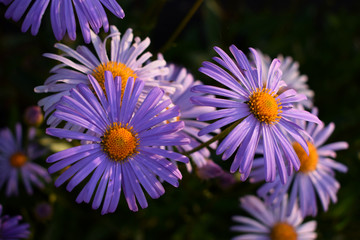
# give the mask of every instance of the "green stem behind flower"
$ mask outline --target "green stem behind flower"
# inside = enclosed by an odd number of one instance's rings
[[[230,133],[243,119],[239,119],[239,120],[235,122],[228,127],[223,131],[209,140],[201,144],[195,148],[189,151],[182,153],[183,154],[187,156],[188,156],[193,153],[198,151],[205,147],[207,147],[214,142],[222,139]]]
[[[188,13],[171,36],[164,46],[162,48],[159,52],[164,53],[170,46],[175,40],[181,32],[185,27],[197,10],[200,6],[202,4],[203,0],[197,0],[192,7]]]

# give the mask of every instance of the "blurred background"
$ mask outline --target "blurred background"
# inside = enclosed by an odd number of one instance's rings
[[[248,47],[256,47],[273,58],[280,54],[292,57],[300,63],[300,73],[309,76],[308,84],[315,93],[315,104],[319,109],[319,117],[327,124],[333,121],[337,127],[328,142],[347,141],[350,145],[348,150],[339,152],[336,159],[349,167],[348,173],[336,175],[342,186],[338,194],[338,203],[330,205],[329,211],[325,213],[321,210],[316,218],[318,239],[360,239],[360,209],[359,200],[360,151],[360,3],[356,1],[287,1],[191,0],[118,0],[126,15],[123,21],[114,17],[107,11],[110,24],[116,25],[121,32],[132,27],[136,36],[151,38],[150,49],[154,57],[161,51],[167,61],[183,65],[198,79],[210,84],[215,82],[197,71],[202,62],[216,56],[212,46],[219,46],[229,53],[228,48],[232,43],[248,54]],[[103,216],[86,204],[77,204],[75,200],[80,187],[69,193],[64,186],[56,189],[51,182],[44,190],[35,190],[34,196],[27,196],[21,184],[19,197],[5,198],[4,189],[0,189],[0,202],[4,207],[6,213],[13,215],[21,214],[31,225],[31,238],[36,240],[79,239],[93,240],[98,239],[230,239],[238,234],[228,230],[234,223],[230,217],[244,213],[238,206],[238,198],[248,194],[254,194],[259,185],[237,182],[233,184],[216,179],[206,180],[199,179],[195,172],[189,174],[182,165],[183,179],[177,189],[165,183],[166,194],[155,200],[148,198],[149,207],[136,213],[130,212],[122,196],[117,212]],[[20,33],[21,24],[4,18],[6,7],[0,4],[0,127],[9,127],[13,129],[16,122],[23,122],[24,110],[46,95],[33,93],[34,87],[42,84],[49,75],[49,70],[59,62],[42,57],[42,53],[58,53],[53,46],[56,41],[52,32],[48,7],[43,19],[39,34],[35,37],[28,33]],[[43,123],[38,130],[38,138],[50,148],[48,154],[67,143],[59,142],[44,135],[47,124]],[[73,48],[84,43],[79,31],[75,43],[66,39],[61,41]],[[227,171],[231,161],[223,162],[214,154],[212,159]],[[46,167],[46,155],[36,162]]]

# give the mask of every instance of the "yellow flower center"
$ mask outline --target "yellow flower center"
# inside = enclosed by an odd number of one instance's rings
[[[126,85],[127,81],[129,77],[133,77],[135,81],[137,77],[137,76],[133,70],[125,65],[125,64],[119,62],[115,62],[109,61],[111,62],[103,63],[101,64],[94,69],[92,75],[98,82],[105,94],[106,90],[105,89],[105,77],[104,75],[105,71],[110,71],[112,74],[114,78],[118,76],[122,77],[121,78],[121,96],[123,95]]]
[[[123,126],[120,124],[115,123],[107,130],[102,138],[101,144],[104,152],[107,153],[110,158],[116,161],[122,161],[136,153],[137,153],[136,146],[137,148],[138,142],[137,133],[133,133],[132,128],[128,128],[127,125]]]
[[[274,225],[274,226],[271,230],[270,235],[270,239],[273,240],[297,240],[297,235],[295,230],[294,227],[285,222],[278,222],[278,223]]]
[[[258,89],[251,94],[248,103],[250,110],[250,111],[260,122],[264,122],[268,124],[273,124],[278,122],[281,118],[282,117],[278,114],[282,112],[281,110],[282,108],[280,101],[277,97],[279,96],[267,88],[263,88],[262,90]]]
[[[25,154],[24,154],[20,152],[16,152],[18,153],[14,153],[10,158],[10,163],[13,167],[18,168],[22,167],[27,161],[28,159]]]
[[[317,166],[318,160],[318,156],[316,147],[312,144],[313,143],[307,142],[307,143],[309,150],[309,155],[307,155],[307,154],[303,148],[301,147],[299,143],[296,142],[292,144],[295,151],[299,158],[300,162],[300,167],[299,171],[305,173],[311,172],[315,170]]]

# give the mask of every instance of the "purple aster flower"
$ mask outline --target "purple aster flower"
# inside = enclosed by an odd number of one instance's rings
[[[314,139],[313,143],[308,141],[309,155],[305,153],[304,149],[296,142],[293,143],[293,147],[301,162],[299,171],[290,176],[289,181],[283,185],[278,176],[273,183],[265,183],[258,191],[258,195],[264,198],[268,204],[278,204],[285,194],[289,192],[290,198],[288,208],[288,213],[298,201],[302,215],[303,216],[311,215],[315,216],[317,213],[317,198],[319,198],[325,212],[327,211],[330,201],[337,202],[336,194],[340,187],[339,183],[335,178],[335,170],[342,172],[347,172],[347,167],[340,163],[333,160],[336,156],[335,151],[348,148],[347,142],[337,142],[329,144],[324,144],[334,130],[335,126],[332,122],[326,127],[323,125],[316,126],[311,123],[307,124],[302,121],[298,124],[307,130],[305,131]],[[263,180],[263,173],[264,169],[261,166],[262,159],[256,159],[254,165],[255,169],[251,175],[251,181],[255,182]],[[317,115],[317,110],[315,107],[312,112]]]
[[[56,104],[62,96],[69,95],[70,90],[80,83],[90,85],[87,75],[92,75],[99,83],[103,91],[105,91],[104,72],[109,70],[114,76],[120,76],[122,80],[122,89],[125,90],[126,81],[129,77],[141,79],[145,82],[145,87],[141,96],[139,97],[144,98],[153,87],[160,85],[158,80],[154,80],[155,77],[167,74],[169,69],[163,67],[167,64],[164,60],[148,61],[151,56],[149,52],[143,53],[150,43],[149,37],[142,41],[137,36],[134,40],[132,29],[128,29],[120,39],[120,33],[115,26],[111,26],[111,34],[102,42],[98,36],[92,33],[92,41],[97,57],[85,46],[79,46],[74,50],[65,45],[59,43],[54,46],[65,53],[63,55],[59,55],[47,53],[43,55],[62,62],[50,71],[54,74],[48,78],[43,86],[39,86],[35,88],[35,92],[40,93],[54,93],[40,100],[38,104],[43,107],[46,117],[54,111]],[[52,116],[47,119],[47,123],[52,127],[56,126],[62,121]],[[111,37],[111,57],[108,56],[106,46],[106,40]],[[176,89],[172,87],[162,87],[168,93],[172,93]],[[71,128],[74,124],[68,123],[65,128]]]
[[[179,107],[180,111],[180,117],[174,121],[180,120],[184,122],[185,126],[180,134],[189,139],[190,139],[190,143],[187,145],[176,146],[178,152],[183,152],[190,151],[202,143],[211,139],[213,135],[207,134],[200,137],[198,135],[199,130],[209,125],[208,123],[200,122],[196,120],[200,114],[212,112],[216,110],[214,107],[206,106],[197,106],[190,102],[190,98],[193,96],[199,96],[204,94],[195,93],[191,91],[191,88],[196,85],[202,85],[201,81],[197,80],[195,82],[193,75],[185,69],[174,64],[168,64],[169,74],[156,78],[162,82],[167,82],[175,87],[176,91],[172,94],[169,97],[175,105]],[[198,167],[202,167],[208,163],[206,159],[210,157],[210,152],[207,148],[203,148],[195,152],[190,155],[192,160],[196,165]],[[217,143],[215,142],[209,145],[211,148],[216,149]],[[186,165],[189,171],[193,170],[190,163]],[[161,54],[158,59],[163,59]],[[218,130],[213,132],[219,132]]]
[[[6,5],[10,5],[5,13],[5,17],[17,21],[25,14],[25,18],[21,28],[22,32],[26,32],[31,26],[31,34],[35,35],[38,33],[43,15],[49,4],[51,2],[50,10],[51,22],[54,34],[57,40],[61,40],[64,36],[66,32],[71,40],[76,40],[76,25],[75,12],[86,44],[90,42],[90,27],[94,32],[98,33],[102,26],[107,33],[109,25],[105,11],[103,6],[112,12],[117,17],[122,18],[125,16],[124,12],[116,0],[89,0],[85,1],[75,0],[8,0],[0,0],[0,1]],[[29,9],[27,13],[24,12],[28,9]]]
[[[178,180],[183,177],[175,165],[166,158],[186,163],[189,161],[187,157],[175,152],[160,149],[159,146],[169,146],[187,144],[188,140],[177,134],[185,124],[181,121],[163,124],[163,121],[179,116],[179,107],[173,107],[165,110],[171,103],[170,99],[159,103],[165,93],[158,87],[153,88],[136,111],[136,105],[144,86],[144,81],[129,78],[122,94],[122,81],[120,77],[116,77],[114,82],[111,72],[105,70],[105,82],[106,96],[99,82],[92,76],[88,75],[93,91],[86,84],[80,84],[75,88],[71,90],[69,96],[64,96],[57,106],[54,115],[60,119],[71,122],[91,131],[86,133],[58,128],[47,128],[47,134],[58,137],[87,141],[81,145],[53,154],[47,159],[47,163],[54,163],[49,169],[50,174],[69,167],[66,171],[62,173],[55,183],[57,187],[69,180],[66,190],[70,191],[86,178],[90,178],[76,199],[77,203],[84,202],[89,203],[94,194],[92,205],[93,209],[97,209],[103,201],[102,214],[116,211],[122,190],[130,210],[138,211],[137,201],[143,209],[148,205],[141,185],[152,198],[157,198],[166,192],[156,176],[176,187],[179,185]]]
[[[308,152],[307,142],[301,134],[305,132],[301,127],[294,123],[292,119],[300,119],[318,123],[322,123],[317,117],[306,111],[294,109],[292,103],[307,99],[304,95],[298,94],[292,89],[287,90],[278,95],[280,88],[287,85],[281,79],[280,62],[277,58],[273,60],[266,77],[263,74],[261,60],[256,51],[250,48],[255,60],[256,68],[252,68],[244,53],[233,45],[229,48],[235,58],[235,62],[221,48],[215,47],[215,51],[222,57],[213,59],[221,66],[205,61],[199,71],[207,75],[230,89],[213,86],[202,85],[194,86],[193,91],[218,95],[223,98],[217,98],[200,96],[192,97],[192,101],[197,105],[218,107],[223,109],[200,115],[198,119],[202,121],[217,120],[199,131],[200,136],[232,123],[237,124],[219,145],[216,151],[217,154],[223,154],[221,159],[226,160],[238,149],[229,171],[234,172],[238,169],[241,174],[241,180],[245,180],[249,176],[257,146],[261,137],[264,144],[264,153],[265,177],[266,181],[274,181],[278,170],[282,182],[287,182],[287,176],[293,172],[293,166],[297,171],[300,167],[300,162],[287,136],[300,144]]]
[[[280,89],[280,92],[289,89],[294,89],[297,93],[306,95],[307,99],[302,101],[298,103],[308,108],[312,108],[313,104],[314,91],[310,90],[307,84],[308,78],[306,75],[300,75],[299,68],[299,63],[293,60],[293,58],[289,56],[285,57],[281,55],[278,55],[278,59],[280,60],[281,64],[280,69],[282,72],[282,80],[288,85],[284,89]],[[268,73],[271,62],[269,55],[264,55],[261,51],[257,50],[258,54],[262,61],[263,76],[266,77]]]
[[[2,211],[3,209],[1,203],[0,205],[0,239],[3,240],[14,240],[22,238],[28,238],[30,233],[29,230],[29,224],[25,223],[19,224],[19,221],[23,220],[21,216],[17,216],[11,217],[7,215],[2,216]]]
[[[9,128],[2,129],[0,132],[0,190],[5,185],[6,196],[18,195],[19,192],[18,185],[19,176],[21,176],[22,181],[28,194],[31,195],[33,192],[32,184],[39,188],[44,188],[44,184],[43,181],[50,183],[51,179],[46,169],[31,161],[41,156],[46,153],[35,144],[30,144],[24,148],[22,144],[22,126],[18,123],[15,127],[15,135],[14,137]],[[29,132],[28,141],[32,141],[35,135],[35,129],[31,129]]]
[[[253,218],[241,216],[234,216],[233,220],[241,224],[230,228],[234,231],[245,233],[232,239],[235,240],[308,240],[316,239],[317,235],[315,231],[316,227],[316,221],[310,221],[302,224],[303,218],[300,213],[299,208],[295,205],[289,217],[285,214],[287,206],[287,196],[284,196],[280,206],[272,208],[267,205],[258,198],[254,196],[246,196],[240,199],[242,209],[251,215]]]

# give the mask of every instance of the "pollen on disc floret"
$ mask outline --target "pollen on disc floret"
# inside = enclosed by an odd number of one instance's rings
[[[260,122],[264,122],[268,124],[273,124],[278,122],[281,118],[280,114],[282,108],[280,100],[277,95],[269,89],[265,88],[260,89],[258,88],[250,95],[248,103],[250,111]]]
[[[297,235],[295,230],[294,227],[289,224],[285,222],[278,222],[273,226],[271,230],[270,235],[271,240],[295,240],[297,239]]]
[[[104,152],[112,159],[120,162],[125,160],[129,157],[137,153],[136,147],[139,145],[138,140],[137,133],[134,133],[132,128],[121,124],[115,123],[111,126],[110,126],[103,136],[101,144]]]
[[[136,73],[129,67],[125,64],[120,62],[116,62],[110,61],[106,63],[102,63],[93,70],[92,74],[98,82],[104,92],[106,92],[105,89],[105,79],[104,75],[105,71],[110,71],[114,77],[119,76],[120,76],[122,81],[121,92],[123,93],[125,89],[126,84],[129,77],[133,77],[135,81],[137,77]]]

